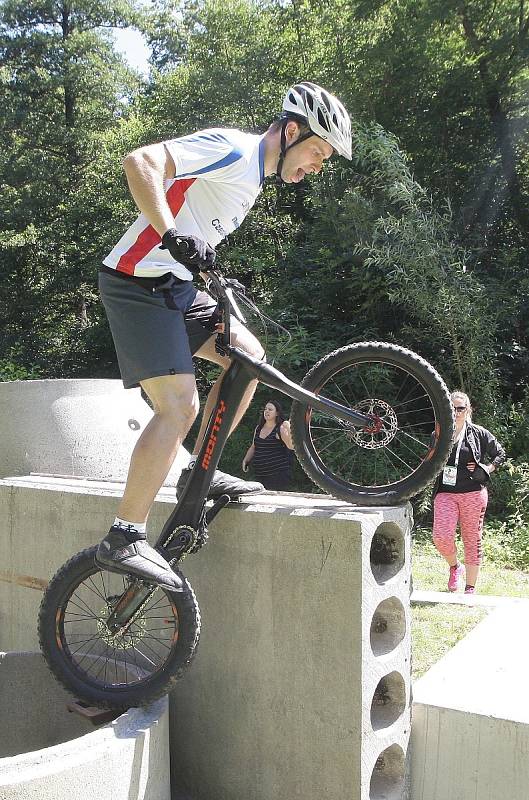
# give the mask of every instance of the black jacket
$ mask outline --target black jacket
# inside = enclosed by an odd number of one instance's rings
[[[473,455],[474,460],[477,466],[472,474],[472,478],[476,481],[476,488],[485,484],[490,480],[489,473],[484,469],[485,459],[497,468],[505,461],[506,455],[502,446],[492,433],[485,428],[470,422],[466,423],[465,441],[468,445]],[[439,490],[441,479],[441,473],[437,478],[434,485],[433,495],[434,497]]]

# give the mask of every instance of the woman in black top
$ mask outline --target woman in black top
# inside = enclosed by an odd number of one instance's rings
[[[434,511],[433,540],[436,547],[449,564],[448,591],[457,591],[460,578],[466,570],[465,594],[473,594],[477,580],[482,559],[482,529],[488,498],[487,485],[491,473],[505,461],[505,453],[502,446],[489,430],[472,423],[472,411],[468,395],[457,390],[451,396],[456,418],[453,448],[443,472],[437,478],[434,491]],[[455,540],[456,528],[459,521],[465,554],[465,567],[458,561]]]
[[[293,445],[291,438],[289,421],[285,419],[283,412],[279,403],[273,399],[266,403],[259,423],[255,429],[253,443],[249,448],[242,462],[243,472],[247,472],[251,461],[256,477],[267,489],[277,491],[288,491],[291,479]]]

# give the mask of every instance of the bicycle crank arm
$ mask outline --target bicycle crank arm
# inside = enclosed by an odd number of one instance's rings
[[[321,412],[326,412],[344,422],[357,427],[371,426],[373,422],[373,417],[346,407],[320,395],[316,395],[304,389],[290,380],[282,373],[274,367],[266,363],[258,361],[238,348],[230,348],[230,357],[235,356],[236,360],[244,364],[245,369],[262,383],[280,391],[301,403]]]

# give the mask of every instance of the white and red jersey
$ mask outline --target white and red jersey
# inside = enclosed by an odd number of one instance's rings
[[[166,198],[174,216],[176,230],[181,234],[197,236],[213,247],[239,226],[260,193],[264,177],[264,147],[263,136],[254,135],[231,129],[209,129],[163,143],[172,157],[176,168],[176,178],[165,181]],[[169,272],[184,280],[191,280],[193,276],[187,268],[174,260],[167,250],[160,250],[161,237],[149,223],[144,214],[140,214],[103,262],[106,266],[130,275],[153,277]]]

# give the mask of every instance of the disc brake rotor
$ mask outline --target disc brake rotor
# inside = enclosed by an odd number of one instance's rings
[[[98,617],[97,625],[99,636],[107,645],[119,650],[126,650],[136,646],[144,637],[146,633],[146,622],[145,617],[140,616],[135,619],[133,624],[134,629],[129,628],[122,632],[113,633],[107,626],[106,621],[112,612],[110,603],[100,611]]]
[[[346,424],[348,437],[360,447],[372,450],[387,447],[397,434],[398,428],[398,422],[396,413],[390,405],[384,401],[372,398],[368,398],[357,403],[353,408],[354,410],[372,417],[372,423],[360,428],[356,428]]]

